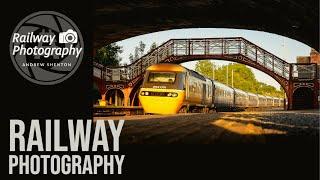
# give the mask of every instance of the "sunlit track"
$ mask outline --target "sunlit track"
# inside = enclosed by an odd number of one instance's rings
[[[126,119],[121,141],[124,144],[194,144],[247,143],[256,143],[263,144],[273,142],[282,141],[287,138],[298,138],[302,137],[307,141],[317,141],[319,136],[319,120],[320,116],[318,111],[290,111],[270,110],[272,111],[246,112],[225,112],[205,114],[205,113],[182,114],[172,115],[146,115],[114,117],[95,117],[94,120],[102,120],[113,119],[117,120],[122,119]]]

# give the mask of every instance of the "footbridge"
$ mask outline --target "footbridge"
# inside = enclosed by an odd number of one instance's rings
[[[305,64],[289,63],[255,44],[241,37],[232,37],[228,38],[171,39],[156,48],[133,63],[122,67],[105,67],[98,63],[94,63],[93,76],[94,74],[94,81],[97,85],[101,94],[108,96],[109,93],[115,93],[115,96],[121,97],[121,102],[116,102],[115,105],[130,106],[138,105],[137,93],[142,81],[145,70],[151,65],[159,63],[171,63],[178,64],[190,61],[208,59],[225,60],[244,64],[257,69],[267,74],[276,80],[284,88],[287,98],[287,109],[297,109],[318,108],[319,84],[318,65],[311,63]]]

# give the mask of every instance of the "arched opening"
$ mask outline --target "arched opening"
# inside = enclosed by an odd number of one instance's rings
[[[245,61],[229,59],[211,59],[186,59],[181,65],[187,68],[189,68],[197,71],[201,74],[217,81],[231,87],[242,90],[246,92],[263,95],[264,96],[274,97],[283,99],[283,101],[279,102],[279,107],[286,109],[287,107],[286,102],[288,98],[288,94],[287,90],[286,85],[276,74],[269,71],[261,66],[257,66],[253,64],[248,63]],[[199,63],[203,61],[207,61],[201,65]],[[211,72],[214,70],[214,73]]]
[[[151,65],[151,64],[162,62],[179,64],[199,60],[218,60],[236,62],[256,69],[261,71],[272,78],[279,83],[284,91],[284,97],[288,100],[285,100],[284,104],[286,108],[291,108],[291,100],[292,96],[288,97],[289,93],[288,83],[289,71],[290,67],[289,63],[293,63],[297,56],[305,55],[306,57],[310,52],[310,47],[285,37],[260,31],[240,30],[217,28],[199,28],[195,29],[174,29],[166,31],[156,32],[159,38],[154,38],[155,33],[145,34],[141,36],[132,37],[116,43],[125,50],[119,56],[125,62],[121,62],[122,67],[129,69],[128,72],[134,72],[132,78],[139,76],[138,72],[139,68]],[[139,105],[138,95],[137,93],[140,85],[134,85],[134,89],[130,92],[128,105],[133,106]],[[173,47],[172,56],[166,59],[158,58],[163,56],[162,52],[172,52],[163,50],[167,48],[170,50],[170,43]],[[162,46],[160,54],[152,53],[153,44],[157,47]],[[226,41],[224,37],[240,37],[241,41],[233,40]],[[257,78],[261,83],[266,81],[265,75]],[[131,66],[132,62],[140,61],[138,60],[144,58],[141,62]],[[294,46],[297,48],[289,52],[289,47]],[[217,33],[222,37],[211,37]],[[219,41],[208,41],[208,39],[219,39]],[[138,59],[133,55],[138,48],[137,55]],[[278,97],[271,94],[266,94],[266,96]],[[167,43],[163,43],[171,40],[174,42]],[[228,76],[231,76],[232,72],[231,70]],[[189,70],[194,68],[187,67]],[[286,63],[282,63],[281,59]],[[222,38],[221,43],[219,38]],[[142,43],[143,48],[140,47]]]
[[[281,86],[284,90],[286,88],[285,83],[281,77],[277,76],[275,73],[270,71],[266,68],[260,65],[256,65],[243,60],[236,60],[222,57],[212,58],[209,57],[205,59],[203,58],[193,58],[187,57],[189,58],[182,58],[177,62],[174,64],[179,64],[189,69],[196,70],[196,63],[200,61],[209,61],[214,63],[214,67],[213,68],[212,65],[205,67],[204,71],[211,71],[212,74],[212,67],[215,71],[221,69],[224,65],[225,67],[230,66],[237,65],[237,64],[246,66],[245,67],[245,69],[249,69],[254,75],[254,78],[257,74],[258,75],[260,80],[268,80],[268,82],[273,84],[277,86]],[[228,85],[232,87],[232,71],[235,70],[235,74],[238,69],[240,68],[233,69],[233,67],[230,67],[226,69],[228,73],[224,75],[227,76],[229,81]],[[214,78],[216,81],[217,75],[218,74],[213,74],[214,75],[209,75],[208,78]],[[287,95],[288,92],[283,92]]]
[[[140,94],[138,94],[142,84],[142,80],[144,80],[142,79],[140,80],[139,80],[132,90],[130,94],[130,106],[140,106],[140,102],[138,96]]]
[[[138,96],[139,91],[140,87],[136,92],[133,92],[131,100],[131,106],[140,106],[140,102]]]
[[[306,87],[303,87],[296,89],[293,94],[293,109],[311,109],[313,107],[313,103],[314,99],[313,96],[313,92],[311,88]]]
[[[122,91],[118,89],[111,89],[106,92],[106,100],[108,105],[117,106],[124,106],[124,95]]]

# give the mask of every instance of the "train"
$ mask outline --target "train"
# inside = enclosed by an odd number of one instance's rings
[[[229,110],[231,111],[249,108],[272,107],[280,107],[284,105],[284,99],[246,92],[242,90],[230,87],[221,83],[205,77],[197,72],[176,64],[163,63],[152,65],[147,68],[142,85],[139,91],[139,100],[146,114],[176,114],[182,112],[199,112],[222,111]]]

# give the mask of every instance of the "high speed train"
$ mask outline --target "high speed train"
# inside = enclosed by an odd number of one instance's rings
[[[145,113],[160,114],[175,114],[181,112],[192,112],[196,111],[207,112],[210,110],[230,110],[261,107],[282,107],[285,99],[260,95],[247,92],[234,88],[232,88],[223,84],[203,76],[196,72],[175,64],[164,64],[159,64],[153,65],[147,68],[142,86],[139,92],[139,99],[143,108]]]

